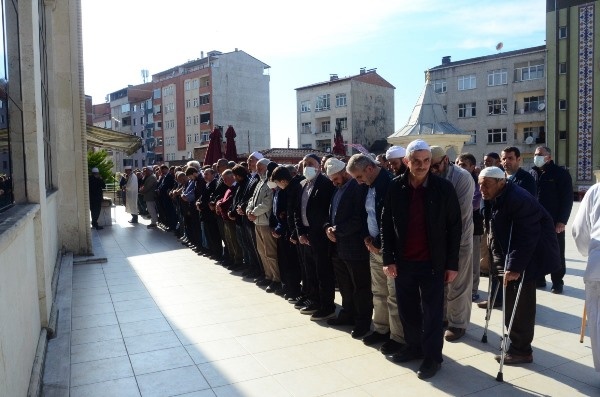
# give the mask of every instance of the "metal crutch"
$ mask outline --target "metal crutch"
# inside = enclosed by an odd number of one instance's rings
[[[481,340],[483,343],[487,343],[487,333],[489,322],[491,318],[491,314],[496,300],[500,285],[500,279],[495,286],[492,293],[493,278],[499,278],[499,274],[493,275],[491,270],[489,276],[488,289],[488,297],[486,309],[485,319],[486,321],[483,335]]]
[[[521,275],[521,281],[520,279],[518,290],[516,295],[513,309],[509,323],[508,329],[506,333],[504,333],[505,325],[505,307],[506,295],[503,296],[502,309],[503,319],[502,323],[503,335],[501,345],[500,347],[501,351],[500,367],[496,379],[497,381],[502,382],[503,380],[503,375],[502,371],[508,343],[509,336],[511,331],[522,288],[525,276],[525,269]],[[503,293],[506,294],[506,287],[503,282]]]

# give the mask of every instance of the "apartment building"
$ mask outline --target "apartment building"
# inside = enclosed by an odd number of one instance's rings
[[[529,168],[536,145],[546,144],[547,137],[546,118],[546,46],[540,46],[452,62],[450,56],[443,57],[441,65],[434,67],[427,71],[437,100],[446,112],[448,122],[469,133],[470,138],[461,151],[472,153],[481,163],[485,154],[489,152],[500,153],[505,146],[517,146],[522,153],[524,168]],[[499,51],[503,44],[498,44]]]
[[[299,148],[311,148],[325,152],[331,152],[336,126],[340,126],[345,145],[360,144],[372,152],[383,152],[388,145],[386,139],[394,130],[394,87],[377,73],[375,69],[369,69],[361,68],[359,74],[342,78],[335,74],[331,75],[329,81],[322,82],[302,87],[296,88],[297,108],[297,139]],[[346,155],[353,155],[352,147],[346,145]]]
[[[600,10],[598,1],[557,0],[547,2],[546,15],[546,41],[548,48],[547,60],[548,80],[547,94],[548,126],[548,145],[553,151],[553,156],[559,165],[567,166],[572,176],[575,191],[584,191],[597,181],[600,165],[600,144],[598,140],[598,128],[600,121],[600,93],[600,76],[596,71],[600,62]]]
[[[152,132],[152,139],[147,139],[148,161],[156,162],[193,159],[194,148],[208,143],[209,135],[216,126],[234,126],[238,136],[238,152],[243,153],[266,149],[270,147],[270,113],[269,90],[270,76],[266,73],[270,67],[241,50],[236,49],[228,54],[212,50],[198,59],[152,75],[153,97],[153,119],[145,127]]]

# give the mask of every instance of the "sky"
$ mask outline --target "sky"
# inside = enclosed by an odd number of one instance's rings
[[[287,147],[288,137],[291,147],[296,147],[296,88],[329,80],[330,74],[337,74],[341,78],[359,74],[360,68],[377,69],[377,73],[395,87],[395,127],[391,134],[405,125],[424,86],[424,71],[441,64],[442,56],[451,56],[453,61],[498,53],[495,46],[502,41],[504,52],[545,44],[545,0],[483,0],[476,2],[469,0],[370,0],[366,2],[350,2],[346,0],[304,0],[300,2],[265,0],[258,2],[235,0],[212,2],[193,0],[172,0],[168,2],[152,0],[82,0],[85,93],[93,97],[93,104],[104,102],[107,94],[125,87],[143,83],[141,69],[147,69],[151,75],[200,57],[200,53],[215,50],[228,53],[238,48],[270,66],[271,147]]]

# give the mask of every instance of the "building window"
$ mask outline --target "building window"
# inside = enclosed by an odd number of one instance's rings
[[[191,81],[187,80],[189,81],[185,81],[185,91],[189,91],[191,88]]]
[[[505,128],[498,128],[496,129],[489,129],[487,130],[488,138],[488,143],[506,143],[507,139],[507,129]]]
[[[194,107],[198,107],[199,105],[199,99],[198,97],[194,97],[193,100],[193,105]]]
[[[199,115],[194,115],[193,118],[193,123],[194,125],[198,125],[199,123]]]
[[[195,89],[199,88],[199,81],[198,79],[194,79],[193,82],[193,88]]]
[[[545,106],[545,97],[543,96],[534,96],[532,97],[528,97],[524,98],[524,112],[535,112],[544,110]]]
[[[558,33],[558,37],[559,39],[563,39],[567,38],[567,26],[559,26]]]
[[[523,142],[527,144],[531,144],[536,143],[536,144],[545,143],[545,126],[538,126],[536,127],[525,127],[523,130]],[[526,140],[531,137],[533,139],[529,141]]]
[[[559,100],[559,110],[566,110],[567,108],[567,100],[562,99],[564,100]]]
[[[476,117],[476,103],[464,103],[458,105],[458,118],[461,118]]]
[[[186,138],[187,142],[187,143],[191,143],[192,139],[192,135],[191,134],[187,134]]]
[[[311,122],[303,122],[301,125],[301,133],[304,134],[310,134],[311,132]]]
[[[447,106],[446,105],[442,105],[442,108],[445,114],[446,113],[447,115]]]
[[[191,125],[192,120],[191,116],[187,116],[186,119],[186,124],[187,126]]]
[[[137,126],[137,119],[135,118],[133,118],[133,126]]]
[[[199,104],[201,105],[205,105],[210,103],[210,96],[211,95],[207,94],[199,97]]]
[[[198,142],[199,140],[199,133],[194,133],[194,142]]]
[[[444,93],[447,91],[446,80],[444,79],[438,79],[433,81],[433,86],[435,94],[436,93]]]
[[[330,108],[330,94],[324,94],[326,95],[321,95],[317,97],[315,108],[315,111],[320,111],[329,110]]]
[[[466,145],[476,145],[477,141],[477,137],[475,129],[470,131],[465,131],[470,135],[470,139],[469,141],[464,144]]]
[[[321,124],[321,132],[324,133],[329,133],[330,131],[330,121],[323,121]]]
[[[200,115],[200,123],[203,124],[209,124],[210,122],[210,113],[204,113]]]
[[[505,85],[507,84],[507,69],[496,69],[498,70],[493,70],[489,72],[488,73],[488,86]]]
[[[308,143],[310,144],[303,144],[302,143],[301,148],[306,149],[312,149],[312,144]]]
[[[209,133],[202,133],[202,134],[201,138],[202,142],[205,142],[209,140]]]
[[[161,98],[161,89],[159,88],[153,90],[153,97],[154,99],[158,99]]]
[[[347,118],[336,118],[336,127],[339,122],[340,125],[342,130],[347,130]]]
[[[128,103],[121,105],[121,113],[126,113],[130,111],[130,104]]]
[[[567,66],[566,62],[561,62],[560,64],[559,62],[558,68],[559,74],[567,74]]]
[[[559,131],[559,139],[562,140],[566,140],[567,138],[567,132],[566,130],[563,130]]]
[[[517,68],[517,80],[522,81],[541,79],[544,77],[544,67],[543,63],[538,65],[534,65],[521,68]]]
[[[137,112],[137,105],[134,104],[133,107],[133,112]]]
[[[161,105],[154,105],[154,114],[160,114],[161,112]]]
[[[186,99],[185,102],[185,107],[187,108],[191,107],[191,101],[190,99]]]
[[[507,99],[496,99],[492,100],[488,100],[488,115],[494,115],[507,114]]]
[[[156,123],[156,127],[158,130],[162,129],[162,121],[157,121]]]
[[[459,76],[458,79],[458,90],[466,90],[475,89],[476,87],[476,78],[475,74],[470,74],[472,75]]]
[[[310,112],[311,108],[310,107],[310,102],[308,101],[302,101],[301,103],[301,107],[300,111],[303,113],[306,112]]]
[[[347,106],[347,103],[346,94],[337,94],[336,97],[336,107],[343,107]]]

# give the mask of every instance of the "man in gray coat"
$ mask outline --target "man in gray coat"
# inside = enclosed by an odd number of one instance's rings
[[[156,204],[156,192],[158,184],[157,180],[152,170],[148,167],[144,167],[143,170],[144,180],[143,184],[140,188],[140,192],[143,196],[145,203],[146,201],[147,208],[151,218],[151,222],[146,228],[156,228],[158,218]]]

